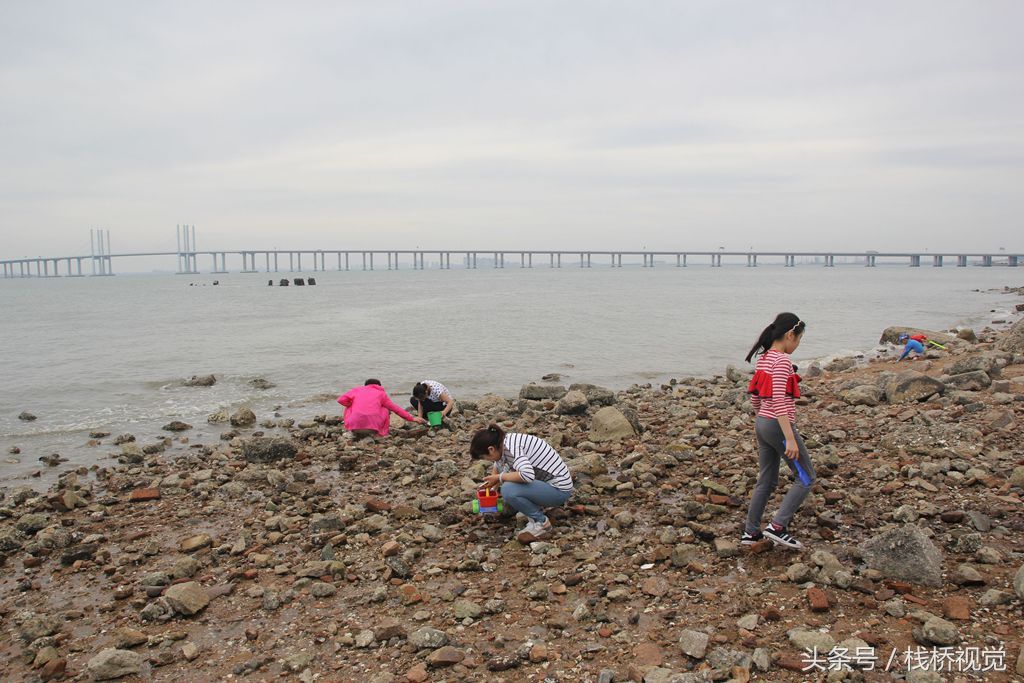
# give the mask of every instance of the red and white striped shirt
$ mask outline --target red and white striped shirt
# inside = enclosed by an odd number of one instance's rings
[[[771,396],[766,397],[751,395],[751,402],[756,411],[758,416],[775,419],[782,415],[787,416],[791,422],[795,422],[796,418],[795,401],[793,396],[787,392],[790,381],[790,377],[794,374],[792,361],[790,355],[774,350],[769,350],[759,358],[755,366],[755,374],[763,372],[771,376]]]

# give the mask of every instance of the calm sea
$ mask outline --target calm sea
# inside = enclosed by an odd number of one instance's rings
[[[721,372],[728,363],[740,363],[762,327],[780,310],[793,310],[809,324],[798,359],[873,349],[884,327],[899,323],[939,329],[958,324],[977,325],[1005,316],[1018,300],[995,290],[1022,284],[1017,270],[1002,268],[932,268],[837,266],[685,267],[660,266],[653,268],[566,268],[320,272],[315,287],[268,287],[264,274],[176,275],[120,275],[109,278],[0,280],[3,354],[0,373],[0,481],[15,479],[41,467],[38,457],[58,452],[72,462],[90,464],[111,449],[87,447],[88,431],[133,432],[143,444],[161,435],[160,426],[175,418],[194,424],[192,440],[210,440],[220,431],[205,424],[207,414],[248,404],[261,420],[278,407],[282,415],[302,418],[341,409],[325,399],[375,376],[403,404],[414,382],[427,377],[445,382],[457,397],[470,398],[491,392],[514,395],[522,383],[560,372],[564,383],[591,382],[615,388],[673,377]],[[180,387],[182,378],[214,373],[218,383],[209,389]],[[259,376],[276,387],[259,391],[248,384]],[[35,422],[17,420],[22,410],[38,415]],[[7,455],[11,445],[21,447],[21,455]]]

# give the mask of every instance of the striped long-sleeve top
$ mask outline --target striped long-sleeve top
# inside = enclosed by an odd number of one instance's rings
[[[547,442],[533,435],[517,433],[507,433],[504,439],[502,457],[494,464],[498,472],[518,471],[525,483],[535,481],[543,481],[562,491],[573,491],[573,482],[569,468],[556,451]]]
[[[769,350],[758,359],[755,368],[755,373],[749,388],[752,404],[758,416],[775,419],[785,414],[792,423],[796,421],[795,398],[799,397],[798,378],[794,371],[791,357],[787,354],[774,350]]]

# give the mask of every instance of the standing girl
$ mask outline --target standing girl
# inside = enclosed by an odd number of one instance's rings
[[[759,476],[752,495],[744,532],[741,538],[741,544],[749,545],[766,538],[777,544],[796,549],[803,547],[786,529],[815,482],[815,472],[801,436],[796,427],[795,399],[800,396],[798,376],[790,356],[799,345],[806,326],[794,313],[780,313],[762,333],[746,357],[747,363],[758,354],[754,376],[748,388],[753,406],[757,412],[755,430],[759,455]],[[784,457],[795,478],[779,510],[764,530],[759,529],[768,500],[778,483],[780,460]]]
[[[526,526],[515,538],[525,544],[546,538],[551,534],[552,525],[542,509],[564,505],[573,492],[573,480],[569,469],[557,452],[545,441],[533,435],[505,432],[493,423],[488,428],[476,432],[469,447],[472,459],[483,459],[494,463],[492,474],[485,476],[482,487],[493,488],[499,486],[506,505],[515,511],[522,512],[529,520]]]

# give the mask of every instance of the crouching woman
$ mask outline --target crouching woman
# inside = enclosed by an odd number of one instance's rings
[[[573,482],[569,468],[556,451],[547,442],[533,435],[516,433],[506,433],[493,423],[488,428],[476,432],[471,442],[470,453],[472,458],[493,462],[493,472],[485,477],[481,487],[500,488],[507,508],[523,513],[529,521],[524,529],[516,535],[517,540],[524,544],[550,537],[553,526],[543,510],[564,505],[573,492]]]

